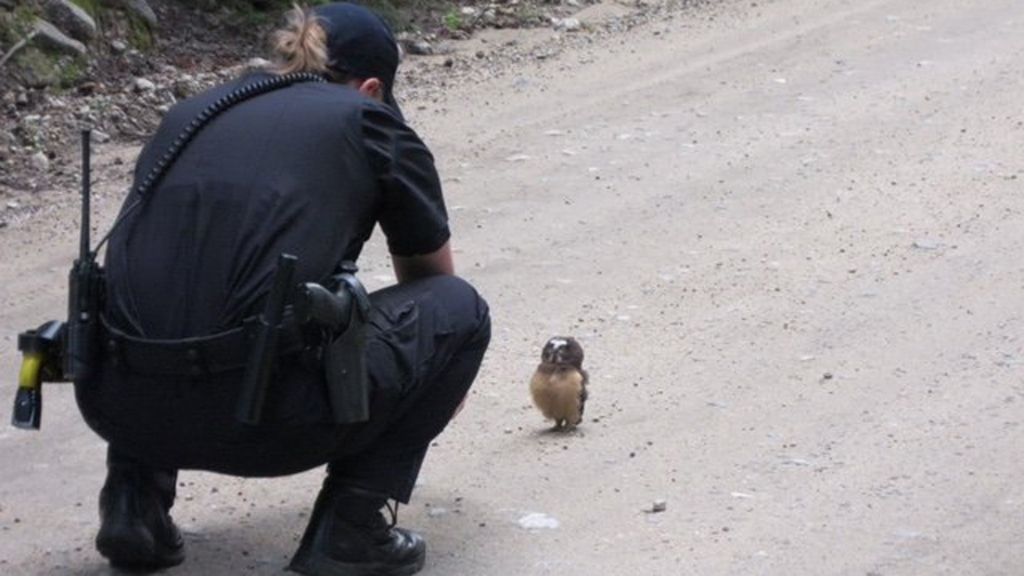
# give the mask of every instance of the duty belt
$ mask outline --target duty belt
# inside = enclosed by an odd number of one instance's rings
[[[246,367],[255,334],[256,318],[248,319],[239,327],[208,336],[169,340],[143,338],[129,335],[113,327],[103,318],[103,340],[106,360],[114,367],[133,374],[161,376],[200,376],[242,369]],[[302,350],[307,344],[304,332],[289,314],[285,315],[279,327],[277,355],[282,356]]]

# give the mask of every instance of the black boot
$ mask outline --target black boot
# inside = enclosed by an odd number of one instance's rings
[[[131,570],[154,570],[180,564],[184,559],[184,543],[180,533],[169,514],[175,495],[176,472],[154,469],[111,451],[108,455],[108,474],[99,499],[101,526],[96,539],[97,550],[115,567]]]
[[[356,488],[335,485],[328,476],[317,499],[308,525],[299,547],[289,566],[290,570],[309,576],[408,576],[420,571],[424,565],[426,546],[421,536],[414,532],[399,528],[386,521],[381,512],[387,501],[386,496]]]

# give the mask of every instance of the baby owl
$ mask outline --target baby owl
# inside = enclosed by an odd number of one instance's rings
[[[545,417],[554,421],[556,429],[573,428],[581,422],[587,397],[588,374],[582,367],[584,356],[583,348],[574,338],[556,336],[548,340],[543,349],[541,356],[541,361],[531,379],[530,388],[533,401]]]

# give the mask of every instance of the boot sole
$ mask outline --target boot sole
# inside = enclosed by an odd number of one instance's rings
[[[414,558],[412,563],[398,566],[378,562],[370,563],[350,563],[337,561],[318,553],[299,551],[293,558],[288,567],[291,571],[308,576],[410,576],[419,572],[425,566],[425,552],[418,555]]]
[[[132,569],[155,569],[171,567],[183,563],[185,556],[183,546],[172,548],[160,545],[140,529],[120,528],[102,529],[96,538],[96,548],[114,567]]]

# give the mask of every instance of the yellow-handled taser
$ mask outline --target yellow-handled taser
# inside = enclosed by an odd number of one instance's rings
[[[12,423],[15,427],[26,429],[39,429],[41,424],[42,404],[42,385],[44,381],[62,381],[61,360],[60,350],[64,329],[64,322],[50,321],[33,330],[19,333],[18,346],[23,355],[13,412]]]

